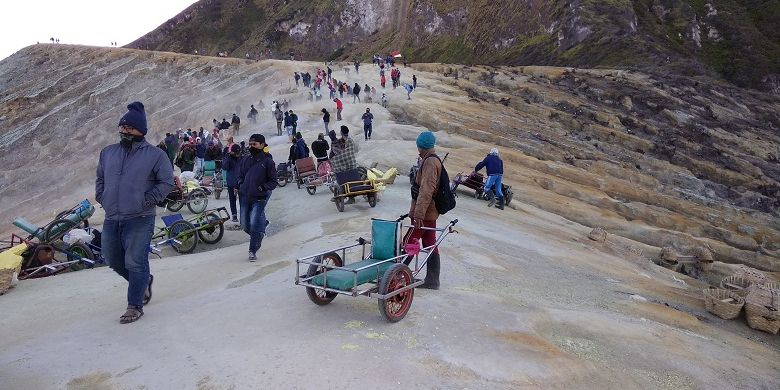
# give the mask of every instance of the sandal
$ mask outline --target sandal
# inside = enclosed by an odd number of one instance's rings
[[[128,306],[126,311],[120,318],[120,324],[124,324],[131,323],[136,321],[142,317],[144,313],[141,307],[133,306]]]
[[[154,278],[150,273],[150,277],[148,286],[144,294],[143,304],[146,305],[149,303],[152,297],[152,286]]]

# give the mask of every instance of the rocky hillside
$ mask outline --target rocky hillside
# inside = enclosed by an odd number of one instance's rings
[[[607,1],[585,0],[450,0],[201,0],[153,31],[127,46],[134,48],[214,55],[222,51],[233,57],[261,55],[287,59],[291,53],[298,59],[310,60],[368,58],[373,54],[399,49],[414,62],[433,62],[500,65],[544,65],[612,68],[616,67],[687,74],[718,74],[736,84],[780,93],[780,0],[615,0]]]
[[[475,67],[419,63],[402,69],[404,80],[416,73],[421,85],[409,102],[401,90],[385,89],[392,101],[387,110],[376,104],[370,106],[379,118],[375,129],[391,127],[410,140],[417,134],[402,131],[407,123],[440,131],[451,172],[469,172],[493,145],[500,146],[506,166],[505,181],[514,186],[516,203],[532,205],[588,227],[603,226],[611,233],[629,240],[652,258],[665,245],[687,254],[701,246],[710,247],[717,261],[748,264],[766,270],[780,271],[780,99],[772,95],[738,88],[716,80],[675,76],[652,76],[636,72],[544,67]],[[12,218],[21,215],[42,224],[63,208],[93,193],[95,165],[100,148],[116,140],[116,124],[129,101],[143,100],[149,113],[151,142],[158,142],[165,131],[181,127],[209,126],[212,118],[236,112],[245,114],[249,104],[284,98],[293,101],[306,139],[312,139],[321,128],[320,108],[331,106],[305,103],[308,92],[289,80],[293,71],[314,71],[316,63],[227,59],[125,49],[103,49],[36,44],[0,62],[0,198],[0,231],[9,231]],[[375,159],[370,145],[361,146],[360,164],[376,163],[405,170],[415,158],[405,148],[391,159]],[[376,86],[376,72],[347,75],[338,66],[335,78]],[[275,132],[271,116],[264,112],[258,125],[245,131]],[[345,114],[356,119],[347,125],[357,126],[365,104],[347,104]],[[271,137],[272,152],[287,155],[283,138]],[[445,133],[470,140],[448,142]],[[394,138],[390,137],[382,143],[392,148]]]

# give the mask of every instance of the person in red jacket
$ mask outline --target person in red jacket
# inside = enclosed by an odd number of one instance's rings
[[[335,98],[334,101],[336,104],[337,117],[337,121],[341,121],[342,119],[341,113],[342,113],[343,108],[343,104],[339,98]]]

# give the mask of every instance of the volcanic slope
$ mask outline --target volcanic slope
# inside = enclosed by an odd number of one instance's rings
[[[661,80],[634,72],[541,67],[497,68],[421,64],[401,69],[405,82],[415,73],[421,82],[409,102],[401,90],[385,89],[391,98],[387,111],[377,104],[370,105],[380,118],[375,126],[378,133],[391,124],[409,124],[465,136],[480,142],[444,146],[450,152],[449,171],[469,173],[491,146],[500,146],[506,169],[504,181],[514,186],[515,200],[547,210],[588,227],[603,226],[611,233],[634,241],[647,257],[654,257],[662,246],[671,246],[684,253],[703,245],[709,247],[718,261],[745,264],[771,271],[780,270],[780,221],[778,217],[780,134],[780,104],[777,98],[710,80],[669,76]],[[143,100],[149,113],[150,141],[157,143],[166,132],[180,127],[210,127],[212,118],[222,119],[235,112],[244,117],[250,104],[286,98],[293,101],[293,108],[306,102],[307,92],[291,80],[292,71],[315,71],[316,63],[225,59],[125,49],[101,49],[72,46],[37,45],[26,48],[0,63],[0,121],[0,164],[6,168],[0,172],[0,220],[9,221],[21,214],[40,224],[53,217],[61,207],[91,195],[98,150],[116,139],[115,126],[129,101]],[[335,65],[337,79],[378,86],[378,69],[365,65],[360,75],[344,74],[343,65]],[[320,109],[334,104],[325,101],[299,113],[303,132],[321,129]],[[244,121],[244,136],[253,130],[273,134],[275,126],[269,112],[261,113],[261,122],[253,128]],[[411,161],[394,159],[378,163],[405,171]],[[345,97],[348,111],[361,106],[350,105],[351,97]],[[368,153],[360,157],[363,162],[375,160]],[[350,123],[359,134],[360,121]]]
[[[440,219],[440,225],[458,217],[457,231],[442,244],[442,290],[417,290],[408,316],[396,325],[384,322],[373,299],[340,297],[326,307],[314,306],[294,283],[294,258],[346,244],[368,234],[371,218],[395,218],[409,207],[409,183],[401,176],[383,192],[375,209],[362,199],[339,214],[325,188],[312,196],[292,185],[275,190],[267,210],[271,225],[257,263],[246,262],[246,243],[227,247],[200,245],[197,253],[151,260],[156,292],[138,324],[118,325],[126,294],[123,280],[106,267],[21,282],[0,299],[0,326],[9,337],[0,338],[0,374],[5,388],[370,388],[402,387],[511,389],[524,388],[778,388],[779,338],[747,328],[743,319],[727,322],[705,312],[701,298],[702,281],[659,267],[647,259],[657,248],[619,235],[646,241],[668,236],[709,242],[715,250],[734,247],[724,241],[652,225],[668,218],[690,227],[698,217],[672,209],[706,211],[721,219],[738,217],[744,226],[771,232],[774,215],[713,197],[709,205],[700,200],[708,194],[665,183],[661,168],[634,170],[620,156],[641,156],[621,142],[597,139],[589,121],[577,128],[583,139],[552,132],[573,114],[547,106],[549,101],[567,101],[584,112],[569,122],[574,128],[588,108],[596,115],[607,115],[616,109],[592,103],[560,84],[571,70],[547,68],[491,69],[417,65],[402,70],[405,81],[414,73],[421,83],[408,102],[403,91],[387,88],[390,109],[345,97],[344,123],[360,146],[359,164],[406,169],[415,161],[415,136],[426,128],[436,129],[439,153],[450,153],[446,163],[449,172],[468,171],[496,143],[506,163],[506,179],[517,193],[510,208],[502,212],[460,191],[457,208]],[[32,47],[0,64],[4,95],[0,101],[4,126],[2,163],[15,169],[3,173],[3,192],[11,181],[24,184],[34,200],[2,192],[3,222],[20,213],[38,221],[91,193],[98,149],[116,140],[116,123],[128,101],[139,99],[148,105],[153,143],[169,128],[206,125],[214,118],[239,110],[244,117],[248,104],[290,98],[305,138],[310,141],[323,129],[319,111],[330,102],[309,102],[289,78],[294,70],[311,70],[318,64],[281,61],[259,63],[118,49],[45,46]],[[244,124],[241,135],[264,132],[278,161],[287,156],[286,136],[276,137],[270,114],[264,110],[256,126]],[[663,205],[621,200],[622,204],[660,213],[655,219],[638,212],[630,223],[612,204],[633,192],[666,197]],[[522,92],[506,93],[472,82],[491,72],[503,74]],[[689,177],[692,183],[705,181],[666,160],[643,157],[641,165],[665,167],[671,177]],[[365,66],[358,75],[336,71],[336,78],[376,86],[377,69]],[[377,116],[372,141],[360,137],[360,117],[367,107]],[[608,244],[586,238],[593,220],[609,228]],[[605,73],[576,70],[576,77],[612,85]],[[736,141],[756,147],[748,135],[769,136],[760,130],[746,130]],[[757,98],[746,105],[751,113],[769,105]],[[625,83],[650,83],[643,75],[627,75]],[[22,66],[39,78],[8,69]],[[21,161],[27,169],[16,171],[13,161]],[[100,229],[100,209],[91,221]],[[650,87],[642,93],[671,93]],[[631,97],[640,108],[643,94]],[[688,112],[682,104],[667,109]],[[777,145],[768,140],[760,152]],[[225,206],[225,197],[209,205]],[[528,103],[513,94],[527,93]]]

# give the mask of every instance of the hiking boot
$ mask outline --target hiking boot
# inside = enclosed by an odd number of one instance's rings
[[[488,206],[488,207],[492,207],[495,203],[496,200],[495,195],[492,189],[490,190],[488,190],[485,194],[487,200],[489,201]]]
[[[431,254],[426,264],[427,268],[425,279],[423,284],[418,287],[426,289],[438,290],[440,285],[439,281],[440,265],[440,255],[435,253]]]
[[[231,220],[233,222],[238,222],[238,220],[237,216],[234,215]]]
[[[500,197],[502,198],[498,198],[498,203],[495,207],[501,210],[504,210],[505,203],[504,202],[504,197]]]
[[[251,252],[249,252],[248,258],[249,262],[255,262],[257,261],[257,257],[255,253]]]

